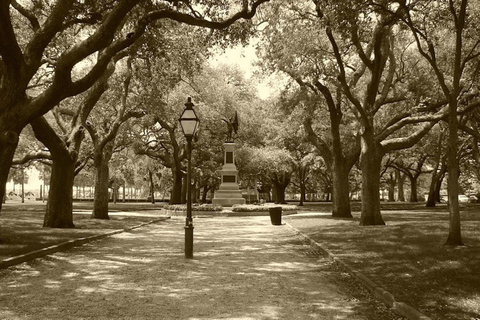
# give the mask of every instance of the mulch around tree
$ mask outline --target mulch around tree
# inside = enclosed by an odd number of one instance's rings
[[[434,208],[425,208],[424,204],[411,204],[382,203],[382,213],[387,226],[359,226],[360,212],[354,212],[354,219],[342,219],[330,217],[330,204],[307,205],[304,210],[310,214],[290,216],[284,218],[289,224],[306,234],[356,270],[361,272],[395,296],[395,298],[412,306],[433,319],[463,319],[467,320],[480,319],[480,204],[468,204],[462,205],[461,213],[464,247],[452,247],[444,245],[448,235],[449,219],[446,205],[442,204]],[[360,205],[356,203],[352,207],[357,211]]]

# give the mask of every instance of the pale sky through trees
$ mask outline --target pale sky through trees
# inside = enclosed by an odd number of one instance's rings
[[[260,72],[260,68],[254,64],[259,61],[255,51],[254,44],[250,44],[244,47],[240,45],[232,48],[228,48],[223,52],[214,54],[208,61],[214,66],[221,64],[237,65],[244,71],[246,78],[255,77],[255,72]],[[274,78],[273,76],[261,79],[261,76],[257,76],[258,82],[257,88],[259,97],[264,100],[267,99],[280,89],[274,86],[273,86],[268,82]],[[277,83],[282,82],[277,80]]]

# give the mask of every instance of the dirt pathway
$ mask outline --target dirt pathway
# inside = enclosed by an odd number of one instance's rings
[[[370,300],[364,300],[347,275],[337,270],[328,259],[306,245],[286,226],[272,226],[266,217],[240,218],[207,218],[195,220],[195,231],[194,260],[185,260],[183,252],[184,241],[183,219],[175,219],[125,233],[26,264],[0,271],[0,319],[251,319],[396,319],[390,312],[380,308]]]

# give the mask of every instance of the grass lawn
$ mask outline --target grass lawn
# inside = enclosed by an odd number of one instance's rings
[[[45,209],[45,203],[39,202],[27,202],[23,204],[18,202],[8,202],[2,206],[0,217],[0,260],[33,251],[70,240],[85,237],[134,226],[158,218],[161,214],[161,207],[165,204],[135,203],[118,203],[109,205],[110,220],[90,219],[91,210],[93,206],[93,202],[74,202],[74,220],[75,228],[69,229],[42,228]],[[141,210],[148,210],[138,214]]]
[[[423,204],[405,203],[407,204],[382,203],[382,213],[387,226],[359,226],[360,213],[354,212],[354,219],[335,219],[328,215],[288,216],[284,218],[288,223],[304,232],[321,244],[325,248],[393,294],[399,300],[409,304],[433,319],[480,319],[480,204],[469,204],[462,207],[462,233],[465,247],[449,247],[444,245],[448,232],[448,214],[446,205],[441,205],[436,208],[425,208]],[[306,205],[305,211],[320,212],[330,212],[330,204]],[[353,210],[359,210],[359,203],[354,203]]]

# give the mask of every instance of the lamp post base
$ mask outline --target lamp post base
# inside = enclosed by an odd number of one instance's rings
[[[193,225],[189,225],[185,226],[185,258],[192,259],[193,257],[193,232],[194,228]]]

